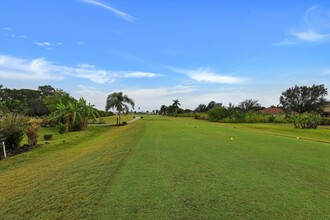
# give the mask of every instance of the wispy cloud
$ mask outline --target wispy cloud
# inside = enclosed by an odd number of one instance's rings
[[[136,18],[128,14],[113,7],[107,4],[100,1],[94,0],[81,0],[82,2],[93,5],[98,6],[110,11],[122,19],[130,22],[134,22],[136,19]]]
[[[52,45],[48,42],[37,42],[34,44],[44,47],[49,47]]]
[[[295,33],[296,38],[303,41],[310,42],[320,42],[330,40],[330,34],[321,34],[314,32],[316,31],[310,30],[306,30],[306,31]]]
[[[330,10],[322,7],[318,5],[313,5],[312,7],[308,8],[305,12],[302,20],[302,24],[298,25],[301,27],[292,27],[288,35],[285,39],[280,41],[275,44],[277,46],[287,46],[294,45],[302,43],[325,43],[330,42]]]
[[[153,78],[162,76],[161,74],[148,72],[141,72],[137,71],[139,72],[124,72],[114,73],[113,76],[120,78]]]
[[[8,27],[4,27],[0,29],[2,29],[8,31],[13,31],[13,29]]]
[[[32,59],[32,60],[18,58],[4,55],[0,55],[0,76],[7,79],[26,80],[43,80],[47,79],[52,80],[59,80],[63,79],[68,76],[86,79],[99,84],[110,83],[119,78],[152,78],[161,76],[160,74],[147,72],[131,71],[114,71],[99,69],[92,65],[86,64],[80,64],[74,67],[52,64],[54,63],[50,62],[43,58]]]
[[[10,56],[0,55],[0,77],[5,79],[24,80],[59,80],[64,78],[59,75],[51,74],[50,71],[50,64],[42,58],[38,58],[33,60],[29,60],[12,57]]]
[[[245,79],[239,77],[235,77],[216,73],[217,72],[212,71],[208,69],[202,69],[202,68],[194,70],[190,70],[175,68],[170,68],[172,71],[183,74],[196,81],[201,82],[215,83],[226,84],[230,84],[241,83],[245,81]]]

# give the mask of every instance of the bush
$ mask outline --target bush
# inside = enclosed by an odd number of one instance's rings
[[[15,116],[8,115],[3,118],[0,123],[0,132],[1,136],[5,139],[5,143],[6,147],[8,150],[12,150],[19,147],[20,143],[22,140],[24,136],[24,128],[26,125],[27,119],[23,117],[18,116],[14,117]]]
[[[40,123],[41,127],[48,127],[52,126],[52,123],[49,118],[42,118]]]
[[[123,124],[121,125],[127,125],[127,122],[125,121],[121,123]]]
[[[69,125],[60,123],[57,125],[57,129],[60,134],[64,134],[64,133],[68,132],[68,126]]]
[[[43,137],[45,141],[47,141],[51,140],[53,135],[51,134],[45,134],[44,137]]]
[[[330,125],[330,118],[327,118],[323,117],[321,121],[321,125]]]
[[[24,129],[26,134],[28,138],[28,145],[32,146],[36,146],[37,144],[38,136],[38,132],[41,127],[40,122],[38,119],[31,118],[27,123],[25,129]]]
[[[298,115],[292,116],[292,120],[295,127],[296,128],[310,129],[311,128],[317,128],[320,123],[321,123],[322,119],[320,115],[316,113],[309,113],[305,112],[305,113]]]

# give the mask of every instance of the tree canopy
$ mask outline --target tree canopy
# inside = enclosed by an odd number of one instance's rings
[[[306,86],[298,86],[296,85],[284,91],[280,97],[280,103],[286,111],[292,111],[300,113],[309,112],[316,112],[321,113],[325,107],[326,101],[325,97],[328,93],[326,89],[322,83],[321,85],[314,85],[310,87]]]

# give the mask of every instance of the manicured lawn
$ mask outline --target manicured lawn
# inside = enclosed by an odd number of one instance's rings
[[[0,161],[0,215],[7,219],[20,218],[57,219],[70,218],[107,219],[330,219],[330,138],[327,127],[309,132],[294,129],[284,125],[266,125],[224,124],[178,118],[148,116],[124,127],[91,127],[86,131],[55,137],[53,142],[33,151]]]

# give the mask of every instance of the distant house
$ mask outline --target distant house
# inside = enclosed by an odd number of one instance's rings
[[[260,113],[265,114],[269,114],[275,116],[280,116],[285,114],[282,108],[274,107],[268,107],[270,108],[266,108],[259,111]]]
[[[325,117],[330,117],[330,101],[328,102],[326,102],[325,108],[322,115]]]

